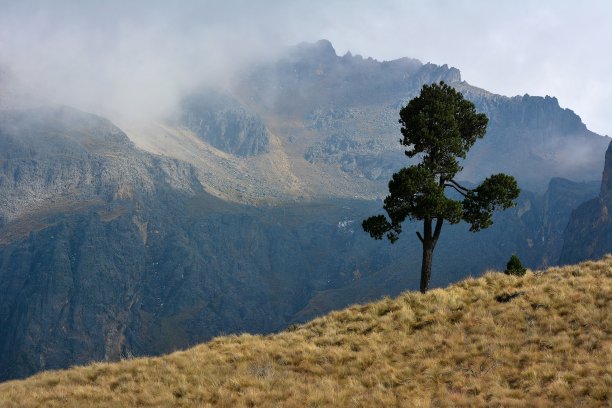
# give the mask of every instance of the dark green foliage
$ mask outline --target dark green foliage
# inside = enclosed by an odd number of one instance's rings
[[[526,271],[526,268],[524,268],[519,258],[516,254],[513,254],[507,263],[506,270],[503,272],[508,275],[521,276],[525,275]]]
[[[406,167],[395,173],[389,183],[389,194],[384,201],[384,208],[388,216],[378,215],[364,220],[362,226],[374,239],[382,239],[384,234],[393,244],[400,236],[402,223],[407,219],[424,220],[423,234],[416,232],[423,245],[423,261],[421,275],[421,292],[427,290],[430,275],[432,255],[444,221],[455,225],[462,220],[470,224],[470,231],[475,232],[488,227],[492,224],[492,213],[497,209],[506,209],[512,206],[520,191],[514,178],[503,173],[490,176],[474,189],[466,188],[453,179],[462,169],[457,159],[464,159],[476,140],[485,136],[488,119],[485,114],[476,112],[474,105],[453,88],[442,82],[438,84],[424,85],[419,96],[410,101],[400,112],[400,119],[402,138],[399,143],[407,147],[405,154],[409,157],[421,157],[420,163]],[[454,200],[445,195],[446,188],[452,188],[462,196],[464,200]]]
[[[485,135],[488,119],[485,114],[476,113],[474,105],[453,88],[440,81],[440,84],[424,85],[419,97],[413,99],[400,112],[401,132],[403,136],[399,143],[409,148],[405,152],[408,157],[413,157],[419,154],[424,154],[422,163],[433,172],[448,180],[453,178],[462,168],[458,163],[457,158],[465,159],[467,152],[477,140]]]
[[[463,202],[463,219],[470,224],[470,231],[475,232],[489,227],[492,223],[492,213],[496,208],[505,209],[512,207],[514,204],[513,200],[517,198],[520,192],[515,179],[511,176],[504,174],[497,174],[489,177],[484,181],[475,189],[468,191]]]

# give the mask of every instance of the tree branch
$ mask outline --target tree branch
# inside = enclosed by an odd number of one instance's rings
[[[419,239],[422,242],[420,243],[424,243],[424,240],[420,232],[418,231],[416,231],[416,234]]]
[[[449,179],[451,180],[447,180],[451,183],[456,187],[464,191],[464,192],[468,192],[473,191],[469,189],[464,187],[452,179]]]
[[[451,184],[445,184],[444,187],[450,187],[454,189],[464,197],[467,197],[467,194],[455,186]]]
[[[434,229],[433,239],[434,243],[436,243],[440,235],[444,219],[445,218],[439,217],[436,220],[435,231]]]

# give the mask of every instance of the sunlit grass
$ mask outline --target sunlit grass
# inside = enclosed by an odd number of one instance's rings
[[[171,406],[181,407],[204,406],[287,406],[291,407],[344,406],[476,407],[481,406],[609,406],[612,387],[612,339],[611,335],[612,255],[602,260],[515,277],[490,272],[478,279],[468,279],[446,289],[435,289],[424,295],[415,292],[365,305],[358,305],[339,311],[279,334],[268,336],[245,335],[220,337],[188,350],[157,358],[144,358],[43,373],[26,380],[0,384],[0,407]]]

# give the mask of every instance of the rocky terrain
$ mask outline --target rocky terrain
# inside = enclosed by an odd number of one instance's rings
[[[142,199],[156,195],[153,179],[157,178],[179,190],[192,192],[195,184],[199,187],[196,178],[189,179],[191,167],[173,159],[144,155],[135,149],[132,143],[123,132],[106,119],[65,107],[49,107],[14,110],[0,110],[0,225],[6,224],[25,214],[48,211],[55,207],[62,211],[62,205],[80,201],[123,199],[134,198],[133,194],[143,194]]]
[[[225,152],[239,156],[252,156],[266,151],[269,141],[268,131],[260,118],[248,111],[235,100],[214,90],[204,90],[197,94],[192,94],[184,99],[181,106],[181,115],[179,126],[184,127],[212,146]]]

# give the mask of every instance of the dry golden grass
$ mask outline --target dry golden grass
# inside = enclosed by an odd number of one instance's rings
[[[446,289],[433,290],[426,294],[406,293],[396,298],[335,312],[289,331],[269,336],[244,335],[221,337],[186,351],[158,358],[141,358],[111,364],[103,363],[61,371],[42,373],[26,380],[0,384],[0,407],[118,407],[141,406],[168,407],[216,406],[235,407],[268,406],[311,407],[330,406],[487,407],[610,406],[612,383],[611,303],[612,295],[612,255],[601,261],[531,273],[519,278],[491,272],[478,279],[468,279]],[[495,297],[519,293],[504,304]]]

